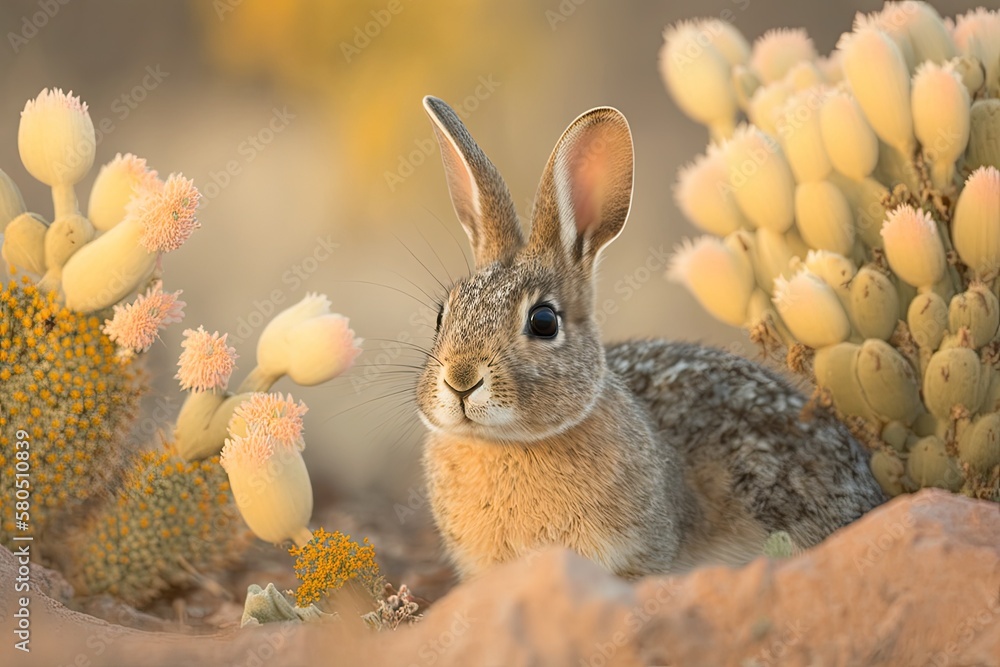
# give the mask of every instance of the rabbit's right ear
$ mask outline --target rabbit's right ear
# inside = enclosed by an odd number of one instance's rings
[[[506,185],[496,168],[475,142],[455,112],[443,100],[427,95],[422,103],[431,120],[440,148],[454,209],[470,240],[477,266],[482,267],[497,261],[509,261],[524,243],[514,202]]]

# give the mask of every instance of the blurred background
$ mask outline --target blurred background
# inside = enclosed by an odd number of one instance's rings
[[[194,2],[6,0],[0,7],[5,42],[0,47],[0,165],[19,185],[29,208],[51,219],[51,194],[28,176],[19,160],[16,141],[19,112],[44,86],[71,89],[88,104],[98,135],[98,164],[126,151],[142,156],[163,175],[178,171],[195,180],[204,196],[199,229],[185,246],[164,258],[164,289],[182,289],[187,306],[184,326],[173,325],[148,355],[154,383],[143,428],[150,436],[169,425],[184,398],[173,378],[182,330],[188,326],[228,332],[242,358],[233,386],[251,369],[257,337],[270,316],[312,291],[325,293],[366,342],[356,368],[325,386],[301,389],[284,380],[274,389],[292,392],[311,407],[306,419],[307,459],[319,498],[374,490],[404,496],[419,483],[420,426],[409,390],[423,356],[407,345],[428,345],[435,314],[429,306],[449,282],[468,273],[466,239],[453,213],[432,131],[419,102],[430,93],[451,103],[508,181],[521,215],[526,219],[542,167],[561,132],[578,114],[596,105],[614,105],[626,114],[634,134],[637,161],[633,207],[626,231],[604,255],[599,303],[611,299],[616,312],[601,315],[606,339],[651,336],[706,342],[754,356],[744,333],[713,321],[681,287],[664,281],[665,253],[694,231],[671,200],[675,172],[706,147],[706,131],[682,115],[666,94],[656,66],[664,26],[680,19],[714,15],[730,21],[751,41],[773,26],[805,27],[822,55],[830,52],[857,12],[881,8],[875,0],[808,2],[792,0],[556,0],[493,2],[478,0],[369,0],[342,2],[314,0],[202,0]],[[980,5],[973,0],[934,1],[943,17]],[[77,191],[85,206],[97,165]]]

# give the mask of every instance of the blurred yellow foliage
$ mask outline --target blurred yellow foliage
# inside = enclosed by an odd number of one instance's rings
[[[352,3],[315,0],[215,0],[211,3],[193,2],[191,6],[205,29],[205,43],[210,59],[230,73],[247,78],[257,78],[315,96],[333,123],[341,159],[348,161],[360,182],[383,181],[383,173],[397,155],[413,149],[413,141],[431,135],[419,107],[423,95],[432,94],[459,102],[474,92],[480,77],[493,76],[502,83],[504,70],[532,58],[532,47],[549,28],[542,7],[523,3],[492,3],[485,0],[441,0],[433,3],[416,0],[364,0]],[[516,45],[500,37],[514,33],[520,31]],[[537,34],[520,35],[526,30],[537,30]]]

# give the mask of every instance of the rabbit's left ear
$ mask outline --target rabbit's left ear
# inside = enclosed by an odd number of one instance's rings
[[[599,107],[584,113],[571,123],[557,143],[544,171],[537,196],[529,245],[540,251],[550,251],[559,247],[575,263],[593,264],[601,250],[618,236],[624,227],[630,209],[633,186],[634,154],[630,128],[623,114],[612,107]]]
[[[422,102],[431,121],[439,143],[450,194],[456,213],[470,240],[477,267],[483,267],[497,261],[508,261],[524,244],[515,206],[506,184],[493,164],[475,142],[456,113],[442,100],[427,95]]]

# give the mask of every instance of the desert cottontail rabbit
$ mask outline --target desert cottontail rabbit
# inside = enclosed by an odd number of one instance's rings
[[[509,188],[450,107],[429,96],[423,100],[439,141],[453,205],[473,247],[476,273],[454,284],[442,306],[432,352],[416,387],[420,416],[429,429],[423,461],[433,513],[447,548],[463,577],[553,543],[564,545],[624,576],[682,571],[704,563],[742,564],[759,554],[769,533],[786,530],[797,548],[809,547],[885,500],[862,450],[843,425],[827,414],[801,415],[807,400],[777,374],[727,352],[693,345],[642,339],[604,348],[594,316],[595,267],[600,252],[622,231],[631,205],[634,148],[626,118],[614,108],[596,108],[576,118],[560,138],[545,168],[534,205],[530,234],[524,239]]]

